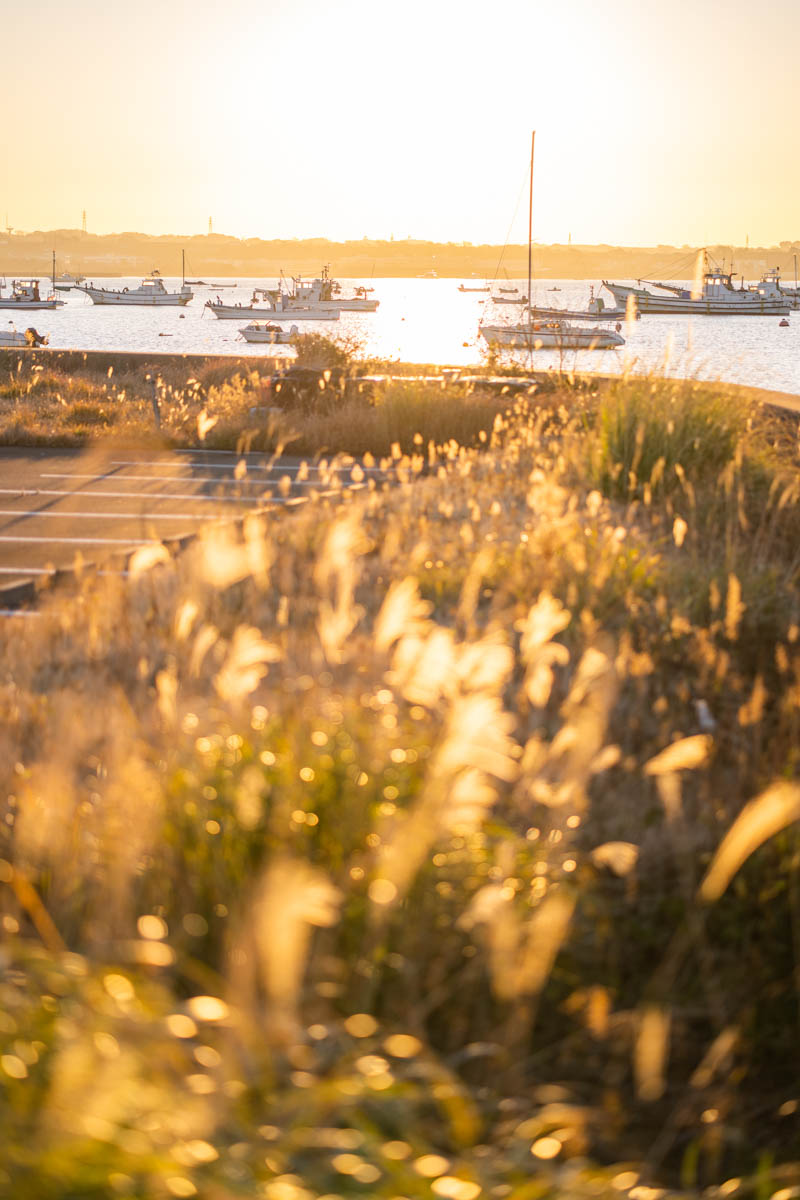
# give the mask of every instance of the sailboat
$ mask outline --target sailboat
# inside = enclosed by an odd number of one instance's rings
[[[480,324],[478,332],[490,345],[511,349],[526,349],[530,351],[541,349],[601,349],[618,347],[626,342],[618,332],[598,327],[590,328],[577,326],[560,317],[542,319],[535,316],[529,306],[526,320],[517,324]],[[531,297],[532,271],[532,210],[535,131],[533,131],[531,142],[529,209],[528,250],[528,284],[527,295]]]

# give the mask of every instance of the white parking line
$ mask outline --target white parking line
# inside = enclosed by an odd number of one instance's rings
[[[160,543],[151,538],[142,539],[103,537],[56,537],[0,535],[0,542],[7,543],[27,544],[31,543],[55,545],[60,544],[84,544],[101,545],[112,544],[129,546],[140,545],[159,545]]]
[[[77,492],[73,490],[0,488],[0,495],[27,496],[63,496],[88,498],[105,497],[130,499],[140,497],[144,499],[161,499],[215,503],[219,504],[230,503],[252,504],[261,499],[279,503],[283,500],[274,498],[267,494],[251,497],[225,497],[163,492],[125,492],[109,491]]]
[[[0,574],[10,575],[23,577],[48,575],[47,576],[58,574],[59,569],[52,567],[25,567],[0,567]],[[95,572],[96,574],[104,576],[118,576],[127,577],[129,572],[125,570],[117,570],[106,569]]]
[[[74,473],[47,473],[41,472],[39,478],[50,479],[101,480],[112,479],[118,482],[130,480],[137,481],[159,481],[209,483],[218,486],[237,486],[242,484],[262,487],[267,483],[273,483],[277,486],[280,482],[280,476],[273,480],[237,479],[220,479],[211,477],[189,476],[178,477],[163,475],[124,475],[114,472],[98,475]],[[295,481],[294,486],[320,486],[323,480],[309,480],[307,481]]]
[[[194,467],[202,467],[209,470],[230,471],[233,466],[228,463],[217,464],[201,460],[171,463],[167,460],[157,460],[154,464],[153,460],[112,460],[113,466],[173,466],[177,469],[190,470]],[[324,469],[319,465],[306,462],[299,465],[277,465],[273,462],[253,463],[245,460],[248,470],[263,470],[279,472],[285,474],[297,472],[303,469],[320,472]],[[338,465],[329,464],[324,468],[325,471],[350,472],[356,464]],[[381,467],[368,467],[358,464],[367,473],[381,473]],[[193,451],[176,451],[176,453],[190,453]],[[218,451],[217,453],[235,453]],[[236,456],[238,461],[242,456]]]
[[[0,517],[24,517],[61,518],[74,520],[87,519],[102,519],[139,521],[146,520],[167,520],[208,521],[212,518],[206,513],[194,514],[172,513],[120,513],[86,512],[71,513],[60,510],[37,509],[33,510],[18,510],[0,509]]]

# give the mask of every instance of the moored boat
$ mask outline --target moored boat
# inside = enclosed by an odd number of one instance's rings
[[[625,320],[628,315],[626,309],[612,308],[606,308],[603,297],[595,297],[592,290],[586,310],[563,309],[544,306],[533,305],[527,310],[534,320],[539,319],[574,320],[608,320],[620,322]]]
[[[27,280],[12,280],[12,292],[7,296],[0,295],[0,308],[17,310],[56,309],[64,305],[65,301],[57,298],[54,292],[46,296],[41,295],[38,278]]]
[[[230,319],[259,318],[274,321],[303,320],[330,321],[339,320],[340,310],[319,306],[295,307],[286,303],[283,295],[274,301],[269,298],[269,293],[263,289],[256,289],[253,295],[253,302],[246,306],[240,302],[233,304],[224,304],[218,295],[215,301],[207,300],[203,308],[209,308],[218,319]],[[257,303],[258,295],[264,295],[266,303]]]
[[[287,330],[278,325],[268,322],[260,322],[254,321],[238,330],[246,342],[251,343],[291,344],[299,333],[297,325],[293,325]]]
[[[275,303],[282,302],[287,308],[300,308],[309,307],[350,312],[376,312],[379,306],[380,301],[367,298],[367,289],[362,286],[355,287],[353,296],[343,296],[340,282],[330,278],[328,265],[322,267],[320,276],[311,281],[303,281],[300,276],[291,277],[288,289],[284,289],[283,280],[277,289],[255,289],[254,300],[259,295]]]
[[[93,285],[80,285],[78,289],[88,295],[94,304],[108,306],[118,305],[139,306],[184,306],[191,300],[194,294],[185,281],[178,292],[168,291],[158,271],[153,271],[150,275],[144,278],[138,288],[131,289],[127,288],[117,289],[98,288]]]
[[[73,275],[65,271],[53,281],[53,285],[56,291],[68,291],[72,288],[84,282],[86,277],[82,275]]]
[[[48,340],[47,335],[40,335],[34,327],[29,327],[23,331],[19,331],[14,328],[7,330],[0,330],[0,349],[7,348],[21,348],[26,347],[33,348],[47,344]]]
[[[771,272],[765,273],[758,285],[733,287],[733,273],[709,265],[704,251],[702,281],[696,289],[677,284],[639,279],[637,283],[660,289],[664,294],[653,293],[646,288],[612,283],[603,279],[603,285],[614,297],[617,307],[624,310],[631,301],[642,314],[752,315],[783,315],[791,309],[791,301],[781,290]]]
[[[615,348],[625,344],[625,340],[618,332],[598,327],[590,328],[573,326],[567,320],[540,320],[532,319],[524,323],[504,325],[480,324],[478,332],[489,344],[504,348],[533,350],[548,349],[566,350],[581,349],[589,350]]]

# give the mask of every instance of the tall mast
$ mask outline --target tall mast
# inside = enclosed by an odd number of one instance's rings
[[[182,249],[182,288],[186,287],[185,286],[185,251],[186,250]]]
[[[531,140],[530,178],[529,203],[528,253],[528,290],[529,320],[531,316],[530,311],[530,307],[532,303],[531,291],[532,279],[532,207],[533,185],[533,173],[534,151],[535,132],[533,130]]]

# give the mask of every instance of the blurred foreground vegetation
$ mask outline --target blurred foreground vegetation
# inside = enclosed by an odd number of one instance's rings
[[[678,1194],[787,1200],[800,1194],[800,921],[798,735],[800,708],[799,517],[795,428],[710,385],[628,379],[604,387],[489,399],[396,384],[403,422],[380,433],[395,443],[392,484],[365,488],[312,502],[291,516],[249,516],[238,528],[210,526],[181,557],[154,546],[136,552],[127,581],[83,573],[74,593],[43,594],[39,616],[4,620],[0,693],[4,819],[0,855],[0,1195],[42,1200],[112,1196],[307,1199],[322,1197],[626,1197],[647,1200]],[[209,393],[185,420],[252,445],[249,384]],[[388,406],[355,399],[351,415],[327,414],[357,453],[360,425]],[[456,428],[459,413],[482,404],[479,427]],[[431,433],[445,406],[452,427]]]

